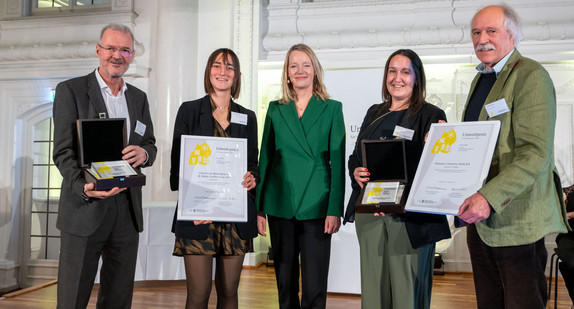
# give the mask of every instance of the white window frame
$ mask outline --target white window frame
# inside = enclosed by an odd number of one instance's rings
[[[34,132],[35,126],[44,120],[53,116],[53,102],[49,102],[40,105],[28,111],[17,118],[15,122],[15,154],[18,159],[14,164],[15,177],[14,182],[15,189],[20,192],[19,215],[18,221],[20,226],[19,233],[20,253],[19,262],[20,266],[19,277],[19,283],[21,287],[30,287],[39,281],[52,280],[56,278],[54,271],[50,271],[53,275],[44,274],[43,268],[57,269],[57,260],[41,259],[35,259],[31,258],[32,192],[33,176],[33,160],[34,142]]]
[[[34,16],[57,15],[66,14],[77,14],[110,11],[112,10],[112,4],[113,0],[108,0],[108,3],[103,4],[85,5],[78,5],[76,0],[69,0],[69,6],[57,7],[38,8],[37,6],[38,0],[30,0],[31,15]]]

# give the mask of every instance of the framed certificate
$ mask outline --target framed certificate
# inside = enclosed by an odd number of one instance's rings
[[[362,151],[362,162],[369,171],[371,180],[365,183],[356,202],[355,209],[356,213],[372,213],[376,212],[395,213],[399,213],[403,211],[408,191],[408,182],[405,143],[405,139],[387,139],[383,140],[365,140],[361,141]]]
[[[181,141],[178,206],[177,215],[177,220],[207,220],[225,222],[247,222],[247,191],[241,184],[243,177],[247,171],[247,139],[236,138],[196,136],[182,135]]]
[[[476,122],[448,123],[432,124],[423,151],[408,198],[405,209],[409,211],[456,215],[462,202],[481,188],[488,174],[500,127],[500,121],[478,121]]]

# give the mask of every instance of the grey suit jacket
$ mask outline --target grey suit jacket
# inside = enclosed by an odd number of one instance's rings
[[[58,211],[57,226],[61,231],[80,236],[89,236],[99,227],[107,209],[112,203],[112,199],[94,199],[84,200],[82,196],[86,181],[83,176],[78,161],[78,154],[76,119],[94,119],[99,118],[99,113],[108,113],[94,72],[85,76],[72,79],[62,82],[57,85],[53,108],[54,130],[54,141],[53,160],[63,177]],[[141,146],[148,154],[148,160],[144,166],[151,166],[155,159],[157,151],[146,93],[128,84],[125,93],[131,123],[128,144]],[[127,189],[128,197],[134,218],[134,225],[140,233],[143,228],[141,187],[132,187]],[[134,132],[137,120],[146,126],[143,136]]]

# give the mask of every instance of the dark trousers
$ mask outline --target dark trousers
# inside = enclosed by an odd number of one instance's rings
[[[481,239],[474,224],[469,224],[467,228],[467,242],[472,264],[478,309],[504,309],[545,308],[547,300],[547,285],[545,271],[547,260],[547,253],[543,238],[531,244],[517,246],[497,247],[491,247],[485,244]]]
[[[574,265],[565,263],[564,262],[560,262],[559,264],[559,268],[563,278],[570,297],[573,303],[574,303]]]
[[[327,285],[330,257],[331,235],[324,232],[325,219],[307,220],[286,219],[268,216],[269,220],[270,235],[279,297],[280,309],[321,308],[326,308]],[[298,298],[299,286],[299,254],[301,265],[302,297],[300,303]]]
[[[560,259],[559,268],[571,299],[574,303],[574,232],[569,232],[566,234],[561,234],[557,235],[556,240],[557,247],[555,251]]]
[[[99,258],[102,257],[102,266],[100,272],[100,285],[97,303],[97,308],[131,308],[139,238],[139,234],[133,222],[129,204],[125,192],[110,198],[116,200],[115,206],[109,207],[100,227],[91,235],[87,237],[82,237],[62,232],[58,274],[57,309],[84,309],[88,304],[98,268]]]

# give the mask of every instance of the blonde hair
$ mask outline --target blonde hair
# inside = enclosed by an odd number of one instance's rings
[[[282,82],[282,97],[279,101],[279,103],[286,104],[292,100],[296,100],[297,97],[292,85],[289,81],[288,73],[289,63],[289,57],[293,51],[302,51],[310,58],[314,70],[313,85],[313,94],[324,101],[330,97],[323,82],[323,69],[317,57],[311,48],[304,44],[296,44],[289,49],[286,56],[283,68],[281,84]]]

